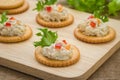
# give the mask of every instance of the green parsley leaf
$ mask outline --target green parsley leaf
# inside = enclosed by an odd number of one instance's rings
[[[94,12],[96,9],[97,11],[99,7],[104,6],[106,1],[104,0],[67,0],[68,4],[74,8],[81,11]]]
[[[34,42],[34,45],[35,47],[40,46],[42,47],[49,46],[54,43],[55,43],[56,39],[57,41],[58,36],[56,32],[53,32],[45,28],[46,29],[40,29],[42,28],[38,29],[41,31],[38,33],[37,32],[37,36],[41,36],[42,37],[40,41],[38,41]]]
[[[37,0],[39,1],[36,3],[36,8],[32,9],[35,10],[40,11],[41,10],[45,7],[44,6],[40,1],[41,0]]]
[[[42,34],[40,32],[36,34],[38,36],[42,36]]]
[[[104,22],[105,22],[109,21],[108,16],[104,15],[105,16],[100,16],[100,19]]]
[[[45,5],[50,5],[54,4],[57,0],[46,0]]]
[[[0,23],[3,24],[4,24],[4,21],[5,23],[8,19],[7,15],[6,17],[7,12],[3,12],[1,16],[1,18]]]
[[[54,4],[57,0],[45,0],[45,2],[44,2],[40,0],[38,0],[38,2],[36,4],[36,8],[32,9],[35,10],[39,11],[43,10],[44,6],[46,5],[50,5]]]
[[[100,18],[104,21],[107,21],[106,14],[107,16],[112,15],[116,16],[119,11],[120,13],[120,0],[67,0],[68,4],[73,7],[73,8],[78,10],[92,13],[96,13],[98,16],[100,14],[97,14],[96,11],[102,12],[101,13],[101,15],[104,16]]]
[[[120,11],[120,0],[111,0],[111,1],[108,5],[108,10],[109,8],[108,12],[111,16],[112,13],[113,15],[117,15],[117,12]]]
[[[102,11],[98,10],[96,10],[95,12],[94,10],[94,15],[95,17],[100,19],[104,22],[110,21],[109,20],[107,14],[105,15],[102,14]]]

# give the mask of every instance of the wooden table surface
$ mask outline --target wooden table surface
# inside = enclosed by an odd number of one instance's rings
[[[92,76],[87,79],[90,80],[119,80],[120,78],[120,49],[116,52],[114,52],[116,53],[104,63]],[[42,80],[42,79],[31,76],[17,71],[11,69],[1,66],[0,67],[0,80]],[[50,78],[49,80],[51,80]]]
[[[11,71],[11,74],[15,72],[11,70],[8,70],[6,68],[3,67],[0,67],[1,70],[0,70],[0,74],[2,74],[0,75],[3,79],[0,80],[5,80],[5,79],[7,80],[7,78],[5,78],[9,76],[9,77],[13,77],[11,75],[6,75],[7,74],[6,72],[9,72],[10,73],[10,71]],[[119,69],[117,70],[117,68],[119,68],[120,66],[119,66],[119,61],[118,60],[116,62],[114,62],[114,64],[116,63],[118,63],[116,64],[117,66],[113,65],[113,64],[108,65],[110,66],[111,65],[111,66],[114,66],[112,68],[110,68],[110,70],[109,70],[110,72],[109,73],[114,73],[115,74],[114,71],[112,71],[113,69],[117,71],[116,75],[119,75],[120,73]],[[113,26],[115,25],[116,26],[116,24],[118,25],[119,24],[119,21],[116,21],[116,20],[111,20],[110,24]],[[112,45],[112,46],[109,47],[108,45],[103,45],[106,46],[106,48],[108,47],[108,49],[110,49],[113,45],[115,45],[115,43],[117,43],[119,40],[116,39],[115,42],[111,43],[109,45]],[[25,17],[25,19],[24,20],[19,15],[18,16],[15,16],[28,23],[30,22],[30,20],[27,21],[25,21],[28,17]],[[32,80],[33,79],[33,80],[36,80],[37,78],[34,78],[29,76],[25,76],[28,77],[28,79],[30,80],[30,79]],[[107,49],[104,50],[102,48],[98,48],[99,50],[103,50],[103,52],[106,52],[107,51]],[[88,47],[91,46],[89,44],[81,43],[82,45],[87,45]],[[23,80],[21,79],[21,76],[18,76],[16,75],[17,76],[16,79],[13,78],[15,80],[18,78],[18,80],[19,80],[19,77],[20,77],[21,80]],[[118,26],[117,26],[116,30],[117,30],[117,33],[119,33],[119,30],[118,29],[119,29]],[[114,79],[119,79],[116,76],[115,77],[111,78],[112,79],[114,80]],[[75,13],[74,15],[76,15],[77,16],[77,12],[72,12]],[[71,41],[72,43],[78,43],[74,41]],[[85,13],[86,14],[82,13],[82,15],[89,15]],[[119,55],[119,53],[120,51],[118,51],[116,54]],[[28,14],[24,14],[24,16],[28,16]],[[3,49],[1,51],[4,51],[8,49]],[[84,51],[84,48],[82,48],[83,50],[82,52],[86,52]],[[92,56],[88,56],[88,58],[91,58]],[[75,18],[81,18],[79,16]],[[84,58],[84,59],[81,60],[87,59],[87,58],[81,57]],[[59,29],[60,31],[63,30],[63,29]],[[24,43],[23,44],[21,43],[21,45],[25,45]],[[85,54],[84,55],[82,54],[82,56],[86,56]],[[24,75],[22,75],[23,76],[23,79],[25,77]],[[83,19],[86,19],[84,17],[82,17]],[[62,34],[59,33],[60,35],[63,36]],[[93,47],[95,48],[96,46],[94,45]],[[14,50],[14,48],[11,48],[12,50]],[[96,54],[93,54],[94,56],[96,56]],[[103,73],[105,73],[106,71],[103,71]],[[94,79],[94,77],[92,77],[93,79],[90,79],[93,80]],[[65,36],[60,38],[64,38]],[[28,47],[32,47],[28,45]],[[102,77],[106,75],[104,74]],[[108,79],[110,79],[110,75]],[[32,40],[33,41],[33,39],[31,39],[30,41]],[[81,47],[78,46],[80,49]],[[75,26],[77,23],[75,23]],[[33,31],[36,32],[36,30]],[[22,46],[19,46],[19,47],[22,47]],[[21,52],[21,51],[18,51],[18,52]],[[26,52],[29,52],[29,51],[26,51]],[[19,59],[16,59],[16,60],[19,60]],[[6,71],[5,74],[4,71]],[[98,80],[97,77],[96,80]],[[34,26],[33,24],[32,26]],[[117,37],[119,39],[119,37]],[[71,39],[73,39],[72,37]],[[13,47],[15,46],[13,45]],[[26,54],[25,56],[27,56]],[[98,55],[97,57],[99,57]],[[118,58],[119,60],[120,58]],[[17,73],[16,71],[15,73]],[[7,76],[5,77],[5,75]],[[113,25],[112,22],[113,22]],[[0,44],[3,45],[3,44]],[[10,46],[7,46],[10,47]],[[28,48],[25,48],[28,49]],[[114,61],[114,60],[111,60]],[[108,67],[107,68],[109,69]],[[73,74],[72,75],[74,76]],[[12,53],[10,52],[10,53]],[[119,57],[117,56],[117,57]],[[100,59],[98,58],[98,59]],[[28,60],[26,59],[26,60]],[[73,68],[75,68],[73,67]],[[68,69],[70,69],[68,68]],[[78,70],[76,69],[76,70]],[[85,71],[83,70],[83,71]],[[20,74],[18,73],[18,74]],[[32,0],[31,0],[32,1]],[[30,12],[30,11],[29,12]],[[34,12],[33,12],[34,13]],[[22,14],[21,14],[22,15]],[[34,20],[34,19],[33,19]],[[76,21],[77,22],[77,21]],[[115,24],[116,23],[116,24]],[[67,29],[67,28],[66,28]],[[73,29],[73,28],[72,28]],[[65,29],[64,29],[65,30]],[[68,35],[69,36],[69,35]],[[17,44],[16,44],[17,45]],[[4,47],[4,46],[3,46]],[[82,46],[83,47],[83,46]],[[102,47],[102,46],[101,47]],[[1,47],[2,48],[2,47]],[[96,48],[97,49],[97,48]],[[108,50],[109,51],[109,50]],[[2,54],[2,53],[1,53]],[[16,57],[17,58],[17,57]],[[116,60],[116,59],[115,59]],[[18,61],[19,62],[19,61]],[[83,61],[84,62],[84,61]],[[85,62],[86,63],[86,62]],[[79,64],[79,63],[78,63]],[[91,65],[91,64],[90,64]],[[9,67],[9,66],[8,66]],[[76,67],[77,68],[77,67]],[[47,68],[46,69],[47,69]],[[67,69],[67,68],[66,68]],[[6,71],[7,70],[7,71]],[[67,70],[66,70],[67,71]],[[3,74],[4,73],[4,74]],[[1,75],[2,75],[2,76]],[[115,78],[116,77],[116,78]],[[27,78],[26,79],[27,79]],[[29,79],[30,78],[30,79]]]

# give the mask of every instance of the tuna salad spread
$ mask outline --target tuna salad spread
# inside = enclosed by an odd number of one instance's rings
[[[50,46],[46,47],[43,47],[41,53],[45,56],[51,59],[60,60],[67,60],[71,58],[72,56],[72,50],[71,45],[66,42],[66,40],[61,40],[63,41],[56,42]]]
[[[95,16],[90,16],[86,21],[78,25],[79,30],[85,35],[90,36],[94,36],[101,37],[107,35],[109,32],[109,27],[104,23],[103,23],[101,19],[97,18],[93,17]]]
[[[41,13],[39,13],[42,19],[48,22],[58,22],[65,21],[68,17],[68,13],[66,9],[61,5],[51,5],[47,6],[47,4],[42,11],[39,12]]]
[[[0,35],[3,36],[22,36],[25,32],[26,29],[25,24],[24,24],[20,21],[15,19],[14,17],[11,17],[7,19],[7,21],[2,24],[0,22]]]

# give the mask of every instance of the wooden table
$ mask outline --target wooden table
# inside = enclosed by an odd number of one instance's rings
[[[35,19],[37,12],[31,10],[35,7],[35,1],[33,0],[28,0],[28,1],[30,4],[30,8],[27,12],[17,15],[13,15],[17,18],[27,24],[30,25],[33,31],[33,35],[32,38],[26,41],[20,43],[16,43],[10,44],[0,43],[0,65],[1,65],[17,70],[34,76],[48,80],[50,79],[53,80],[80,80],[80,79],[84,80],[86,79],[106,61],[120,46],[120,32],[119,27],[120,21],[119,21],[112,19],[106,24],[108,24],[116,30],[116,38],[112,41],[108,43],[102,44],[90,44],[82,42],[76,39],[73,34],[74,28],[76,28],[78,24],[87,18],[90,14],[82,12],[79,12],[74,10],[68,9],[70,13],[74,15],[75,20],[73,24],[69,26],[63,28],[51,29],[49,30],[57,31],[59,36],[59,39],[65,39],[69,41],[70,43],[75,45],[79,48],[81,55],[80,61],[76,64],[68,67],[58,68],[48,67],[41,64],[36,61],[34,57],[34,53],[35,47],[34,49],[33,42],[39,39],[34,35],[38,32],[37,28],[43,28],[43,27],[37,24],[35,20]]]

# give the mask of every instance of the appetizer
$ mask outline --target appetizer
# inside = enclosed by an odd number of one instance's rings
[[[52,2],[51,0],[46,0],[45,2],[39,1],[38,2],[36,5],[37,5],[35,9],[36,10],[39,12],[36,18],[36,20],[38,23],[39,24],[43,26],[53,28],[64,27],[69,25],[73,23],[74,19],[72,15],[68,12],[68,10],[61,5],[60,4],[56,5],[55,5],[53,1]],[[50,3],[50,2],[51,1],[51,4]]]
[[[115,38],[115,34],[116,34],[114,29],[106,24],[100,19],[95,17],[96,16],[90,15],[92,16],[88,16],[90,17],[82,23],[81,24],[80,23],[76,29],[75,27],[74,33],[75,37],[80,40],[85,42],[92,43],[101,43],[108,42],[114,39]]]
[[[25,11],[29,8],[29,5],[27,1],[25,0],[0,0],[0,13],[4,13],[2,12],[7,11],[9,15],[10,14],[17,14],[21,13]]]
[[[23,24],[22,22],[18,20],[14,17],[8,17],[6,16],[6,12],[3,12],[2,16],[1,14],[0,27],[0,42],[18,42],[23,41],[28,39],[32,36],[32,32],[31,28],[27,25]]]
[[[53,67],[63,67],[68,66],[74,64],[79,61],[80,55],[79,49],[73,45],[69,44],[66,40],[57,40],[58,36],[56,32],[49,31],[48,29],[39,29],[40,31],[41,32],[37,33],[37,35],[42,37],[40,41],[38,41],[34,42],[34,46],[38,48],[35,49],[35,57],[37,61],[45,65]]]

